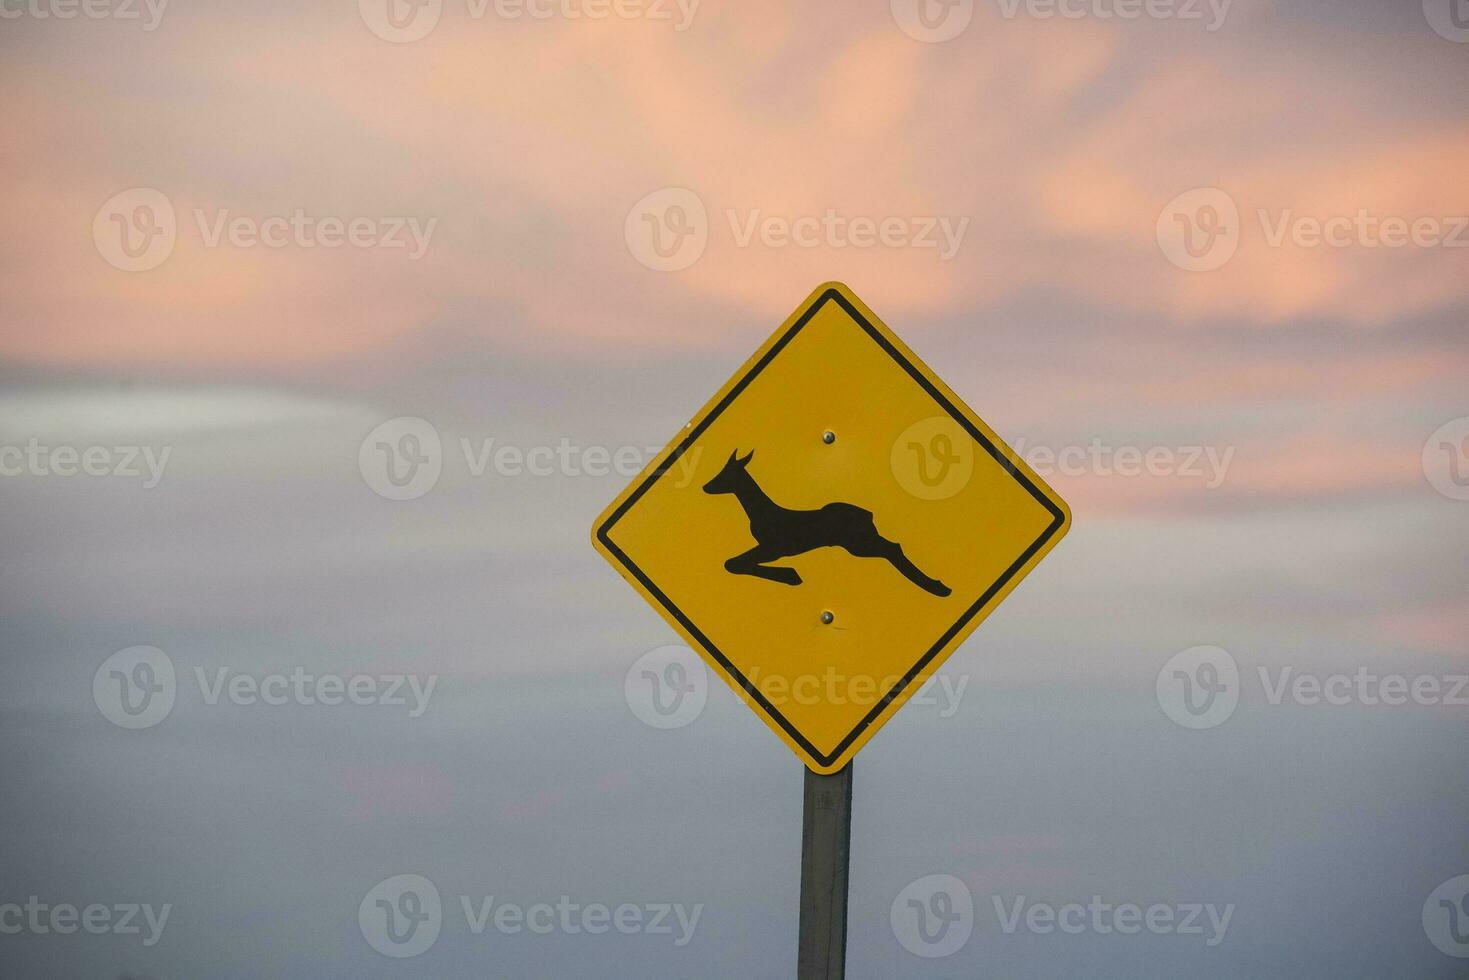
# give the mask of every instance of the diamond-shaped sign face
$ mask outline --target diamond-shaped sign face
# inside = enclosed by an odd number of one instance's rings
[[[814,771],[838,771],[1057,542],[1071,522],[1066,504],[844,286],[832,282],[816,290],[599,518],[593,532],[594,545]]]

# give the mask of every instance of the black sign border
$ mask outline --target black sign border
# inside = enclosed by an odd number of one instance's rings
[[[688,632],[799,746],[824,767],[830,767],[965,625],[985,607],[1065,524],[1065,513],[975,425],[943,393],[835,288],[828,288],[818,298],[680,442],[670,455],[620,504],[596,530],[598,540]],[[664,474],[820,310],[829,302],[836,302],[926,393],[1003,467],[1054,517],[1050,525],[949,629],[945,631],[904,676],[887,692],[830,753],[821,753],[765,696],[610,538],[612,527]]]

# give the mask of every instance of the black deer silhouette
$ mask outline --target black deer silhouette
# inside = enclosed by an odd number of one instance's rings
[[[723,567],[732,574],[750,575],[793,586],[803,581],[795,569],[765,564],[823,547],[841,547],[854,556],[884,558],[911,582],[935,596],[949,596],[952,590],[939,580],[927,576],[906,557],[900,545],[879,535],[871,512],[848,503],[834,502],[815,510],[791,510],[775,504],[746,470],[754,451],[740,457],[736,449],[718,473],[702,487],[707,494],[733,494],[746,513],[757,546],[726,561]]]

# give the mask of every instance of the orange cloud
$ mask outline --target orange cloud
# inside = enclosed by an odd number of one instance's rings
[[[286,365],[401,344],[453,309],[499,346],[696,346],[723,343],[716,322],[669,322],[667,309],[742,311],[769,323],[815,282],[843,277],[892,317],[978,312],[1035,292],[1070,296],[1105,311],[1264,326],[1304,318],[1374,326],[1442,307],[1463,296],[1463,251],[1269,246],[1255,212],[1324,217],[1367,210],[1410,217],[1469,214],[1469,141],[1460,128],[1377,94],[1355,48],[1298,50],[1285,42],[1255,44],[1247,9],[1232,33],[1202,34],[1113,21],[1008,19],[983,11],[966,34],[942,45],[919,44],[882,16],[765,2],[702,11],[690,31],[626,20],[472,21],[460,10],[420,43],[381,43],[351,14],[304,12],[293,30],[274,15],[236,22],[182,21],[151,39],[145,78],[112,75],[82,100],[67,79],[108,73],[82,39],[74,50],[0,69],[11,103],[25,107],[0,144],[14,174],[0,201],[29,232],[4,250],[12,314],[0,330],[0,356],[51,363],[133,361]],[[166,266],[125,275],[99,261],[86,228],[105,198],[128,186],[158,186],[180,208],[265,215],[296,207],[343,217],[408,213],[440,220],[433,253],[418,264],[366,250],[200,251],[186,238]],[[945,262],[933,249],[742,243],[740,229],[765,219],[819,218],[830,210],[850,218],[966,221],[955,255]],[[1237,255],[1216,272],[1189,273],[1168,264],[1153,235],[1160,208],[1181,190],[1224,187],[1242,211]],[[683,272],[657,273],[638,264],[622,235],[627,209],[653,189],[689,187],[710,217],[705,255]],[[1465,75],[1426,41],[1422,57]]]

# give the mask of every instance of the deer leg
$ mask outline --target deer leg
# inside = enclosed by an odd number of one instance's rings
[[[925,574],[905,556],[900,545],[890,541],[892,552],[883,556],[905,577],[927,592],[936,596],[945,597],[951,594],[951,589],[942,582]]]
[[[898,543],[883,538],[874,530],[870,538],[844,546],[851,554],[860,557],[878,557],[887,561],[907,579],[931,594],[941,597],[947,596],[952,592],[944,583],[925,574],[909,560]]]
[[[758,545],[748,551],[727,560],[724,564],[726,571],[735,574],[749,575],[793,586],[801,584],[801,578],[793,568],[767,566],[762,563],[785,557],[762,545]]]

